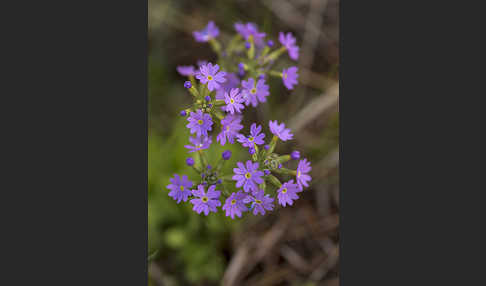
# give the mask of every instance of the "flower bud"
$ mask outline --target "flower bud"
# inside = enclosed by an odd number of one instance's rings
[[[294,160],[296,160],[300,158],[300,152],[298,151],[293,151],[291,154],[291,158]]]
[[[186,164],[189,166],[193,166],[195,162],[193,158],[191,157],[190,157],[186,159]]]
[[[184,86],[187,90],[188,89],[192,87],[192,85],[190,81],[185,81]]]
[[[222,158],[225,160],[229,160],[231,158],[232,152],[229,150],[225,150],[222,154]]]

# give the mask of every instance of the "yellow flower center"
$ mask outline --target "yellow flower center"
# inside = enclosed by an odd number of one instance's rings
[[[233,206],[236,202],[236,200],[234,199],[233,200],[232,198],[231,203]]]
[[[228,125],[226,128],[226,131],[229,131],[230,129],[230,127]]]
[[[263,202],[260,200],[256,200],[254,201],[258,204],[261,204]]]
[[[203,119],[202,121],[201,119],[196,122],[200,125],[204,124],[203,123]]]
[[[201,201],[205,203],[208,202],[208,197],[207,196],[203,196],[201,200],[203,200]]]
[[[251,136],[247,139],[251,142],[254,140],[254,137]]]
[[[253,94],[257,93],[256,92],[256,88],[253,88],[249,91]]]
[[[287,188],[285,188],[281,191],[284,195],[287,191]]]
[[[231,104],[235,104],[233,103],[235,102],[233,98],[231,98],[230,101]]]
[[[285,73],[284,75],[283,73],[283,78],[286,79],[287,79],[287,73]]]
[[[251,178],[251,175],[248,171],[245,175],[246,178],[249,179]]]
[[[298,177],[302,176],[301,175],[301,171],[298,171],[297,176]]]
[[[180,190],[183,191],[184,191],[184,186],[180,186]]]
[[[208,75],[207,78],[209,81],[213,80],[213,77],[210,75]]]

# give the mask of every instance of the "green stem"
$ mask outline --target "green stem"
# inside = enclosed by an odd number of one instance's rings
[[[277,59],[280,55],[286,51],[286,47],[284,46],[282,46],[282,47],[276,50],[271,53],[263,60],[263,64],[265,64],[272,60],[273,60]]]

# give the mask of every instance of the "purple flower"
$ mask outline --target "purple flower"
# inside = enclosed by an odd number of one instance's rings
[[[287,89],[292,90],[294,85],[298,84],[297,78],[298,80],[299,75],[297,74],[298,68],[294,66],[292,66],[287,69],[283,69],[282,74],[283,82]]]
[[[177,66],[177,68],[176,68],[178,73],[183,76],[190,76],[194,75],[195,71],[195,70],[194,66],[190,65],[192,66]]]
[[[273,47],[274,43],[272,40],[268,40],[267,42],[267,46],[269,47]]]
[[[265,176],[266,175],[270,175],[271,174],[270,170],[266,169],[264,171]]]
[[[186,81],[184,82],[184,86],[187,90],[188,89],[192,87],[192,83],[190,81]]]
[[[225,77],[226,73],[222,71],[218,72],[219,68],[217,64],[213,66],[212,63],[208,63],[207,65],[203,65],[200,67],[200,71],[195,74],[197,79],[199,79],[202,84],[207,84],[209,91],[212,91],[216,89],[220,88],[220,83],[222,83],[226,81]]]
[[[207,42],[212,38],[216,38],[219,34],[219,28],[215,25],[213,21],[209,21],[209,22],[206,27],[202,30],[193,32],[194,39],[198,42]]]
[[[255,107],[257,106],[258,102],[266,102],[266,98],[269,94],[269,86],[265,84],[265,79],[259,79],[255,86],[255,81],[253,78],[249,78],[248,80],[241,83],[243,88],[242,93],[244,101],[245,99],[245,104],[248,106],[251,101],[252,106]]]
[[[254,147],[254,144],[260,145],[264,144],[264,140],[262,139],[266,136],[265,135],[264,133],[260,133],[262,129],[261,125],[258,125],[258,128],[255,122],[251,125],[250,132],[250,136],[248,137],[243,136],[245,135],[239,134],[237,136],[238,143],[239,141],[245,147]]]
[[[285,204],[291,205],[293,204],[293,200],[295,200],[299,198],[297,194],[298,191],[299,193],[298,186],[298,185],[293,183],[293,179],[289,181],[284,183],[277,192],[278,192],[277,199],[278,197],[279,203],[279,204],[285,207],[287,205]]]
[[[245,200],[247,196],[246,194],[240,191],[233,193],[226,199],[225,203],[221,209],[226,210],[226,216],[230,216],[233,220],[235,215],[241,218],[242,212],[249,210],[248,209],[245,205]]]
[[[234,88],[238,87],[240,83],[240,80],[236,74],[232,73],[227,73],[226,76],[227,81],[222,84],[221,84],[219,89],[217,89],[215,98],[217,99],[215,100],[225,100],[224,93],[226,92],[230,92],[231,89]]]
[[[264,33],[259,32],[257,27],[256,24],[249,22],[245,24],[239,22],[234,25],[236,31],[246,40],[248,40],[250,36],[253,36],[253,40],[256,46],[258,47],[262,47],[264,43],[263,39],[265,38],[266,34]]]
[[[279,36],[279,42],[283,45],[285,46],[288,51],[289,57],[294,60],[297,60],[299,56],[299,47],[295,44],[296,40],[290,32],[286,34],[280,31]]]
[[[300,158],[300,152],[298,151],[293,151],[291,154],[291,159],[296,160]]]
[[[303,189],[303,186],[308,187],[308,182],[312,179],[310,175],[306,174],[312,170],[312,166],[311,168],[310,163],[305,158],[304,159],[299,161],[298,167],[296,171],[296,180],[300,191],[304,190]]]
[[[180,116],[185,117],[187,114],[185,110],[181,110],[183,111],[180,111]]]
[[[258,170],[259,164],[257,163],[253,163],[250,159],[246,163],[246,169],[244,164],[240,162],[236,162],[238,167],[233,169],[235,175],[231,178],[236,181],[236,187],[238,188],[242,186],[245,192],[248,192],[252,190],[257,191],[257,184],[263,183],[263,179],[261,177],[263,176],[263,172]]]
[[[241,113],[241,110],[244,109],[244,105],[240,103],[244,101],[240,93],[238,88],[233,88],[229,93],[225,93],[225,101],[226,105],[225,110],[232,114],[236,113],[234,112]]]
[[[279,137],[282,141],[286,141],[291,139],[293,138],[293,134],[292,134],[290,129],[286,128],[284,123],[281,123],[280,126],[276,120],[274,121],[269,121],[269,125],[271,133]]]
[[[190,188],[192,187],[193,183],[189,181],[186,175],[183,175],[182,178],[178,176],[180,175],[174,174],[174,178],[170,178],[171,185],[170,183],[167,187],[167,188],[171,190],[168,195],[178,202],[179,204],[182,199],[185,202],[191,194]]]
[[[242,116],[238,115],[228,115],[223,119],[221,121],[221,126],[222,128],[220,133],[219,133],[217,137],[217,141],[223,146],[225,145],[227,140],[230,144],[234,144],[234,139],[238,134],[238,133],[243,127],[244,126],[240,124],[242,119]]]
[[[223,161],[224,160],[229,160],[231,158],[232,152],[229,150],[225,150],[222,154]]]
[[[207,63],[209,62],[206,60],[197,60],[197,62],[196,62],[199,69],[201,66],[208,64]]]
[[[242,77],[245,75],[245,71],[244,64],[240,62],[238,65],[238,74],[241,78]]]
[[[191,134],[196,133],[198,137],[199,136],[208,136],[208,131],[211,131],[212,129],[211,125],[213,124],[211,117],[209,114],[203,113],[200,109],[196,111],[198,112],[191,112],[189,117],[186,119],[190,122],[185,127],[190,128],[190,132]]]
[[[221,206],[221,202],[219,200],[220,195],[220,191],[215,191],[216,185],[211,185],[208,189],[207,193],[205,192],[204,185],[198,185],[198,189],[191,192],[196,198],[189,200],[194,205],[193,210],[199,214],[203,211],[206,216],[211,212],[217,212],[217,206]]]
[[[185,145],[184,147],[188,149],[190,149],[189,153],[209,148],[212,142],[212,140],[210,136],[198,136],[196,137],[189,137],[189,141],[194,145]]]
[[[252,204],[253,214],[256,215],[260,213],[265,216],[265,210],[272,211],[274,207],[273,203],[274,199],[270,197],[268,196],[270,195],[265,195],[263,190],[261,189],[260,189],[254,192],[253,193],[254,197],[252,197]]]

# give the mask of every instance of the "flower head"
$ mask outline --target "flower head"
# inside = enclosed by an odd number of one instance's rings
[[[200,31],[194,31],[193,34],[194,37],[197,42],[207,42],[212,38],[216,38],[219,34],[219,28],[215,25],[213,21],[209,21],[206,27]]]
[[[226,200],[224,205],[223,205],[222,209],[226,211],[226,216],[230,216],[233,220],[235,215],[241,218],[242,212],[249,210],[248,209],[245,204],[245,200],[247,196],[246,194],[240,191],[231,194]]]
[[[292,134],[290,129],[286,128],[284,123],[281,123],[280,126],[276,120],[274,121],[269,121],[269,125],[271,133],[279,137],[282,141],[286,141],[291,139],[293,138],[293,134]]]
[[[263,190],[261,189],[260,189],[254,192],[253,192],[252,203],[253,214],[256,215],[260,213],[265,216],[265,210],[272,211],[274,207],[273,200],[274,202],[274,198],[272,198],[268,195],[265,195]]]
[[[250,136],[248,137],[243,136],[245,135],[239,134],[237,135],[238,141],[239,142],[245,147],[250,147],[250,148],[255,146],[255,144],[260,145],[264,144],[264,140],[265,135],[264,133],[260,133],[262,129],[262,126],[260,125],[257,126],[256,123],[253,123],[250,128]]]
[[[238,134],[238,133],[243,127],[244,126],[239,123],[241,123],[242,117],[241,115],[227,115],[226,117],[221,120],[221,124],[222,128],[220,133],[219,133],[217,137],[217,140],[223,147],[228,139],[229,144],[234,144],[234,139]]]
[[[244,101],[240,93],[238,88],[234,88],[230,90],[229,94],[229,96],[227,92],[224,94],[225,100],[226,105],[225,110],[230,113],[233,114],[236,112],[241,114],[241,110],[244,109],[244,105],[240,103],[244,102]]]
[[[195,162],[193,158],[192,157],[188,157],[186,160],[186,164],[189,166],[193,166]]]
[[[294,66],[292,66],[287,69],[283,69],[282,74],[283,82],[287,89],[292,90],[294,85],[298,84],[298,82],[297,80],[299,76],[297,72],[298,70],[298,68]]]
[[[200,70],[199,71],[195,73],[196,78],[199,79],[202,84],[207,84],[209,91],[212,91],[216,89],[220,88],[220,83],[222,83],[226,81],[225,77],[226,73],[222,71],[218,72],[219,68],[217,64],[213,66],[212,63],[207,63],[209,64],[200,66]]]
[[[287,50],[290,58],[294,60],[297,60],[299,56],[299,48],[296,44],[295,45],[296,41],[295,37],[293,37],[292,33],[288,32],[289,33],[285,34],[281,31],[279,34],[279,42],[286,47]]]
[[[234,88],[238,87],[240,84],[240,80],[236,74],[234,73],[227,73],[225,77],[226,81],[217,89],[215,99],[218,100],[223,100],[225,99],[224,95],[226,92],[230,92],[231,89]]]
[[[183,76],[190,76],[194,75],[195,71],[195,70],[194,66],[190,65],[191,66],[177,66],[177,68],[176,68],[178,73]]]
[[[246,81],[241,82],[243,88],[242,93],[244,101],[247,106],[251,103],[253,107],[257,106],[258,102],[266,102],[266,98],[269,94],[269,86],[265,84],[265,78],[259,79],[256,83],[253,78],[250,78]]]
[[[303,190],[303,186],[308,187],[308,182],[312,179],[310,175],[307,174],[312,170],[312,168],[306,158],[302,159],[304,160],[300,160],[296,171],[296,180],[300,191],[301,191]]]
[[[293,180],[290,180],[290,181],[283,183],[279,190],[277,191],[278,193],[277,197],[279,201],[279,204],[285,207],[287,205],[285,204],[291,205],[293,204],[293,200],[295,200],[299,198],[297,194],[298,191],[299,193],[298,186],[298,185],[293,183]]]
[[[191,134],[196,133],[198,137],[199,136],[208,136],[208,131],[212,131],[212,127],[211,127],[213,123],[210,115],[205,113],[203,113],[200,109],[196,111],[198,112],[191,112],[189,117],[186,119],[190,122],[185,127],[190,128],[190,132]]]
[[[170,178],[171,185],[170,183],[167,187],[167,188],[171,190],[168,195],[178,202],[179,204],[182,199],[185,202],[191,194],[191,192],[190,188],[192,187],[193,183],[189,180],[188,179],[186,175],[184,175],[181,177],[175,173],[174,178]]]
[[[249,37],[252,36],[254,42],[257,47],[262,47],[264,44],[264,39],[266,35],[265,33],[259,32],[257,27],[256,24],[249,22],[245,24],[239,22],[234,25],[236,31],[247,41],[248,41]]]
[[[198,136],[196,137],[189,137],[189,141],[194,145],[186,145],[184,146],[185,148],[190,149],[189,153],[209,148],[212,142],[212,140],[210,136]]]
[[[196,198],[189,200],[194,205],[192,209],[199,214],[203,211],[206,216],[211,212],[217,212],[217,206],[221,206],[221,202],[219,200],[220,195],[220,191],[215,191],[216,185],[211,185],[208,189],[207,194],[205,191],[204,185],[198,185],[198,189],[191,192]]]
[[[235,175],[231,178],[236,181],[236,187],[238,188],[243,186],[244,192],[254,191],[258,189],[257,184],[263,183],[263,179],[261,177],[263,176],[263,172],[258,170],[259,165],[258,163],[254,163],[250,160],[246,161],[246,166],[241,162],[237,162],[238,168],[233,169]]]

